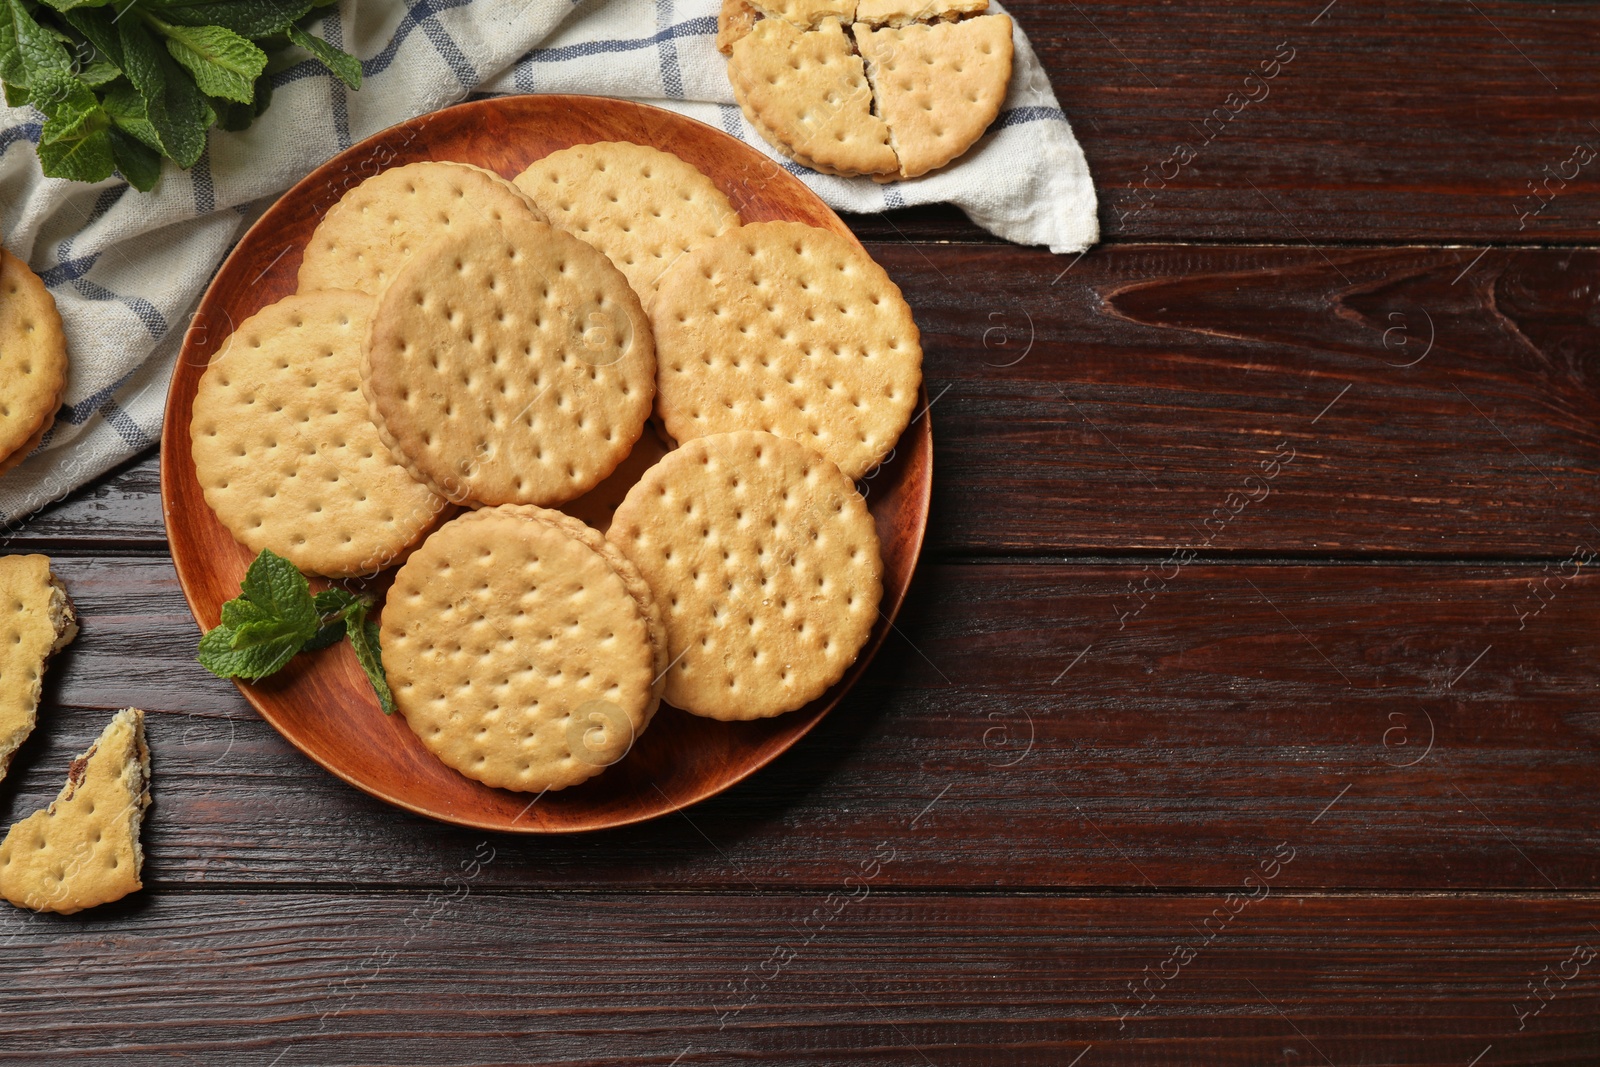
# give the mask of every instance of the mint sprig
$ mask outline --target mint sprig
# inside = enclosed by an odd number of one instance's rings
[[[265,549],[251,565],[241,585],[241,595],[222,605],[221,624],[205,634],[199,642],[198,662],[219,677],[258,680],[282,669],[297,653],[325,648],[348,637],[385,714],[393,714],[394,705],[381,660],[377,623],[369,617],[374,600],[337,587],[312,596],[307,579],[291,562]]]
[[[362,84],[361,62],[306,31],[305,24],[320,18],[328,0],[0,0],[0,83],[9,106],[34,105],[45,117],[38,154],[45,175],[96,183],[118,172],[139,190],[150,190],[158,180],[163,157],[187,169],[203,154],[209,128],[237,131],[247,128],[272,100],[269,73],[292,62],[291,50],[302,49],[354,90]]]

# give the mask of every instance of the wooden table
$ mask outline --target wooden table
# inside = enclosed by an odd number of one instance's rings
[[[150,708],[156,779],[143,894],[72,919],[0,913],[0,1062],[271,1064],[1332,1064],[1600,1063],[1600,579],[1600,434],[1600,165],[1599,10],[1585,0],[1380,3],[1370,0],[1176,4],[1016,1],[1102,189],[1103,245],[1079,259],[998,243],[946,210],[851,220],[909,296],[924,332],[937,447],[935,516],[914,597],[863,686],[798,747],[735,791],[632,830],[560,839],[486,838],[390,810],[312,766],[193,661],[195,632],[166,553],[153,455],[144,457],[15,530],[5,548],[53,554],[85,617],[83,635],[50,673],[45,726],[0,791],[0,816],[14,820],[53,796],[69,758],[125,703]]]

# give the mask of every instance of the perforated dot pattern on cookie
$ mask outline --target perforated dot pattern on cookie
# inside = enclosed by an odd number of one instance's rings
[[[484,169],[463,163],[426,161],[391,168],[359,183],[330,208],[306,244],[298,276],[300,292],[327,289],[353,289],[377,295],[405,262],[426,241],[467,221],[497,222],[509,217],[542,219],[531,199],[502,177]]]
[[[783,19],[769,18],[758,22],[751,31],[732,45],[727,67],[730,83],[743,111],[767,138],[791,154],[827,172],[850,175],[895,173],[899,165],[890,146],[888,126],[872,111],[872,93],[862,62],[840,24],[826,20],[817,31],[802,31]]]
[[[686,442],[648,472],[619,508],[607,535],[638,567],[655,594],[666,623],[672,664],[667,673],[666,701],[692,713],[717,719],[756,719],[797,709],[824,693],[856,659],[878,617],[882,571],[879,543],[871,515],[852,484],[835,465],[803,445],[765,433],[748,431],[710,436]]]
[[[144,736],[144,712],[131,708],[119,712],[87,751],[72,762],[65,786],[52,804],[15,824],[0,844],[0,896],[20,907],[69,915],[120,898],[141,888],[142,848],[137,835],[148,804],[149,755]]]
[[[447,503],[409,473],[385,445],[372,421],[360,383],[360,358],[375,302],[363,293],[328,290],[291,296],[245,320],[224,344],[203,375],[196,394],[190,430],[197,477],[208,503],[234,536],[254,552],[269,548],[305,571],[336,577],[370,574],[399,563],[439,518]]]
[[[679,441],[739,429],[759,429],[801,441],[828,457],[852,478],[859,478],[886,456],[910,420],[922,377],[919,333],[898,287],[856,244],[831,232],[792,222],[768,222],[741,227],[687,256],[663,278],[652,313],[657,330],[659,411],[669,433]]]
[[[559,150],[533,164],[515,179],[515,184],[529,195],[553,224],[604,251],[647,305],[659,278],[683,254],[741,223],[728,198],[703,173],[677,157],[653,148],[625,142],[599,142]]]
[[[381,626],[382,655],[397,707],[425,746],[446,764],[487,785],[527,791],[565,788],[594,776],[624,756],[646,724],[654,693],[655,657],[644,616],[619,575],[598,552],[552,524],[536,521],[508,507],[484,509],[459,518],[438,529],[399,571],[385,604]]]
[[[0,779],[4,778],[13,754],[35,728],[45,666],[52,654],[68,643],[77,632],[75,616],[64,589],[51,573],[50,560],[42,555],[12,555],[0,557]]]
[[[53,298],[42,282],[21,260],[0,248],[0,473],[19,462],[41,441],[60,407],[67,377],[67,355],[64,332]]]
[[[974,145],[998,114],[1006,97],[1012,66],[1012,23],[1007,15],[993,15],[952,22],[873,30],[862,24],[856,27],[855,38],[875,89],[878,113],[886,120],[903,177],[916,177],[947,164]]]
[[[379,300],[363,364],[363,384],[375,421],[412,470],[453,501],[476,504],[528,503],[549,506],[577,497],[605,478],[628,453],[652,407],[655,371],[653,335],[637,296],[602,252],[537,220],[509,221],[464,225],[430,243],[414,256]]]

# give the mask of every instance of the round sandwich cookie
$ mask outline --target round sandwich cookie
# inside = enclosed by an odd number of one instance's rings
[[[525,791],[558,790],[583,782],[622,758],[647,724],[657,697],[656,660],[647,618],[624,580],[603,555],[553,522],[539,521],[515,506],[483,509],[454,519],[435,532],[398,572],[384,607],[380,630],[382,657],[397,708],[425,746],[449,767],[490,786]]]
[[[375,302],[359,292],[327,290],[290,296],[246,319],[224,343],[199,380],[190,429],[197,479],[211,508],[236,539],[256,553],[269,548],[305,572],[335,577],[371,574],[400,562],[434,525],[448,504],[397,461],[370,420],[360,381],[361,350]]]
[[[746,225],[717,238],[681,259],[662,281],[651,313],[656,328],[659,410],[667,431],[678,441],[741,429],[759,429],[805,443],[833,461],[852,479],[860,478],[887,455],[910,420],[920,387],[922,354],[919,332],[897,285],[856,243],[829,231],[789,221]]]
[[[606,477],[627,456],[650,413],[656,384],[653,333],[637,296],[606,256],[581,240],[535,219],[506,217],[497,223],[484,218],[463,222],[416,251],[379,298],[363,360],[363,388],[379,430],[416,475],[453,501],[475,505],[524,504],[555,505],[582,495]]]
[[[403,263],[425,242],[466,222],[496,222],[508,217],[539,219],[543,217],[530,199],[508,180],[482,168],[465,163],[424,161],[391,168],[359,183],[328,210],[308,241],[298,273],[298,289],[303,292],[325,289],[359,290],[376,296],[388,284]]]
[[[795,710],[822,695],[853,664],[871,633],[882,592],[882,561],[873,519],[852,483],[834,464],[802,444],[757,430],[701,437],[683,444],[644,475],[617,511],[607,536],[639,569],[661,607],[669,641],[665,701],[693,714],[724,720],[760,719]]]
[[[676,260],[702,243],[740,224],[739,214],[713,182],[696,168],[672,154],[629,142],[601,142],[575,146],[555,152],[531,165],[513,181],[533,199],[551,223],[603,251],[647,305],[661,276]]]
[[[558,510],[546,509],[530,505],[505,505],[503,509],[546,524],[574,538],[601,555],[617,574],[645,618],[654,657],[653,668],[652,698],[645,715],[646,724],[653,717],[664,691],[666,670],[668,663],[668,644],[664,620],[650,587],[634,564],[598,530],[577,518]]]
[[[68,362],[64,330],[53,298],[43,283],[23,261],[0,248],[0,474],[20,463],[41,441],[53,423],[66,387]]]

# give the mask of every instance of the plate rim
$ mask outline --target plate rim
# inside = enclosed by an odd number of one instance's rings
[[[886,624],[870,638],[840,680],[822,697],[828,704],[778,746],[740,766],[735,772],[658,809],[586,824],[540,825],[508,825],[422,807],[343,770],[285,728],[253,686],[234,678],[234,685],[260,718],[296,751],[339,780],[365,794],[401,810],[448,825],[489,832],[536,836],[590,833],[636,825],[678,812],[735,787],[791,750],[826,718],[853,689],[876,657],[911,591],[924,546],[931,509],[934,456],[931,413],[924,379],[918,385],[918,412],[897,443],[910,441],[922,455],[922,490],[914,502],[917,521],[905,529],[909,561],[905,585],[881,613]],[[205,632],[196,598],[198,582],[187,571],[199,562],[177,554],[174,530],[182,526],[173,513],[169,488],[184,477],[194,477],[193,469],[179,470],[178,453],[168,445],[177,432],[171,415],[186,377],[183,373],[198,334],[205,338],[217,309],[210,307],[216,296],[216,284],[243,249],[268,228],[283,205],[326,187],[329,172],[348,165],[355,157],[367,154],[396,131],[426,123],[446,112],[493,111],[512,101],[535,97],[579,110],[599,105],[657,113],[699,126],[742,150],[760,154],[758,149],[705,122],[664,108],[620,98],[578,94],[517,94],[469,101],[417,115],[382,129],[328,158],[278,196],[241,235],[217,267],[190,316],[164,402],[159,467],[162,515],[170,556],[186,605],[200,633]],[[815,191],[795,177],[794,181],[834,223],[833,229],[865,251],[862,241]],[[544,793],[535,793],[524,814]]]

